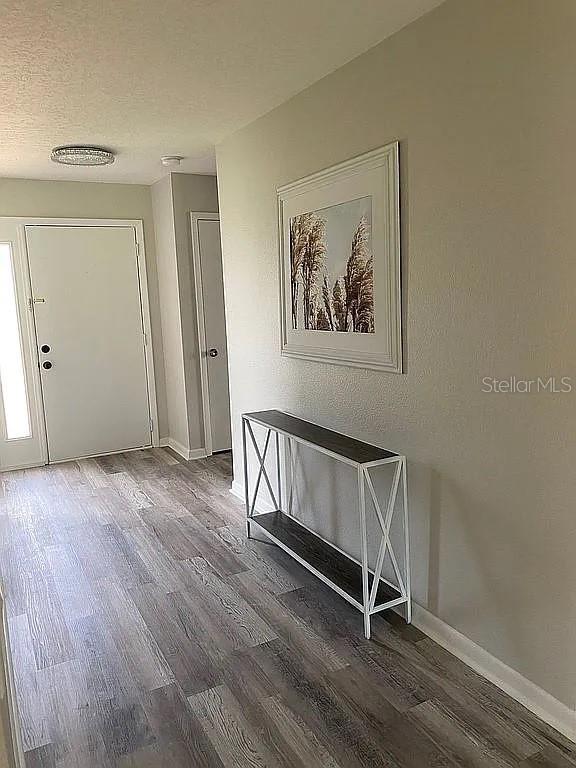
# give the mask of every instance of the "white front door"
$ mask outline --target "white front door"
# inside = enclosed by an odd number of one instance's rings
[[[26,233],[49,462],[124,450],[151,445],[151,428],[135,231],[133,226],[70,226],[26,225]]]
[[[220,226],[217,214],[208,215],[192,214],[193,239],[195,250],[196,295],[199,307],[198,318],[200,327],[201,353],[205,362],[203,368],[206,381],[203,390],[204,398],[208,400],[204,404],[204,418],[207,423],[205,431],[208,452],[217,452],[231,449],[231,436],[227,346],[220,232]]]

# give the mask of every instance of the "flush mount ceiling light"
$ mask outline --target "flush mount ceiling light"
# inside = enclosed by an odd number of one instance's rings
[[[79,145],[71,145],[57,147],[52,150],[51,157],[52,161],[60,164],[78,166],[99,166],[111,164],[115,161],[115,156],[113,152],[99,147]]]
[[[175,167],[179,166],[184,158],[182,156],[173,155],[169,156],[165,156],[161,157],[161,162],[163,166],[168,167]]]

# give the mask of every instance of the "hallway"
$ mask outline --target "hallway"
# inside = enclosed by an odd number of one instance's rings
[[[389,615],[374,620],[374,640],[364,641],[359,614],[272,545],[244,539],[243,507],[230,495],[231,463],[228,454],[192,462],[182,462],[161,448],[2,474],[0,481],[1,574],[5,585],[17,693],[28,768],[150,768],[154,767],[367,768],[390,766],[576,766],[576,747],[415,629]]]

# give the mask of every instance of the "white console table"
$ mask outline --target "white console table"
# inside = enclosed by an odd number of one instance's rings
[[[370,621],[373,614],[405,603],[407,621],[411,622],[410,562],[406,460],[404,456],[360,441],[276,410],[243,414],[242,421],[245,496],[248,537],[253,526],[364,614],[364,636],[370,638]],[[293,482],[293,443],[304,445],[356,468],[359,517],[359,526],[362,561],[358,562],[327,542],[292,516]],[[369,568],[366,517],[366,497],[367,491],[371,498],[379,525],[381,536],[374,568]],[[402,522],[404,561],[402,569],[390,540],[390,532],[399,493],[402,501]],[[370,473],[387,463],[395,466],[387,499],[378,498]],[[280,443],[281,435],[284,440],[290,467],[290,483],[286,511],[282,502],[282,477]],[[266,484],[275,509],[270,512],[257,512],[257,502],[262,479]],[[275,435],[276,477],[272,480],[267,472],[266,461],[273,433]],[[249,482],[248,436],[258,465],[257,478],[251,490]],[[384,578],[382,572],[387,551],[389,553],[396,583]],[[266,430],[263,447],[259,445],[252,425],[258,425]]]

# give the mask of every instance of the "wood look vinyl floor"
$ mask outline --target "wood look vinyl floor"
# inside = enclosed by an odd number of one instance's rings
[[[182,464],[165,450],[156,449],[0,475],[0,563],[7,599],[11,643],[27,768],[181,768],[404,768],[470,766],[565,768],[576,765],[576,747],[416,630],[392,615],[374,618],[372,641],[363,639],[361,615],[272,545],[245,540],[242,506],[228,493],[231,471],[229,456]]]

